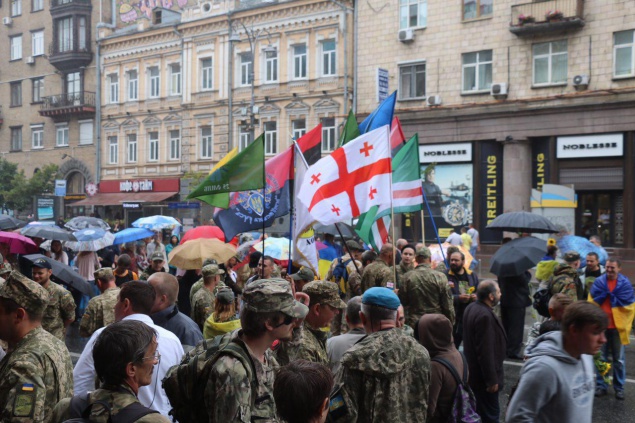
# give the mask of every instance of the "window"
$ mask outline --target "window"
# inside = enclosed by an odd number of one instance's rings
[[[241,151],[248,146],[251,142],[251,135],[247,128],[240,126],[239,129],[239,148]]]
[[[81,52],[87,50],[87,26],[86,17],[82,16],[81,15],[78,19],[78,30],[79,46],[78,46]]]
[[[21,81],[17,81],[19,82],[13,82],[10,84],[11,98],[11,104],[10,102],[11,107],[17,107],[22,106],[22,98],[21,85]]]
[[[463,19],[466,20],[479,18],[484,17],[492,16],[493,10],[493,0],[463,0]]]
[[[307,77],[307,49],[305,44],[293,46],[293,79],[303,79]]]
[[[93,144],[93,120],[87,120],[85,121],[79,121],[79,145],[88,145]]]
[[[21,151],[22,149],[22,127],[12,127],[11,130],[11,151]]]
[[[170,76],[170,95],[181,95],[181,64],[169,64]]]
[[[135,134],[128,134],[127,137],[127,162],[130,163],[136,163],[137,161],[137,154],[138,150],[137,135]]]
[[[425,87],[426,67],[426,63],[413,63],[415,64],[399,65],[399,95],[401,100],[424,98],[426,92]]]
[[[39,56],[43,54],[44,54],[44,31],[36,31],[32,33],[32,56]]]
[[[273,155],[277,154],[277,122],[273,121],[263,123],[264,125],[265,147],[265,155]]]
[[[635,64],[634,60],[635,56],[634,52],[635,46],[635,30],[630,30],[628,31],[623,31],[614,33],[614,76],[616,77],[635,76]]]
[[[160,95],[160,75],[158,67],[152,67],[148,70],[150,82],[149,87],[149,98],[158,98]]]
[[[44,93],[44,78],[37,78],[32,80],[32,102],[34,103],[38,103],[43,101]]]
[[[112,74],[108,76],[109,98],[109,103],[114,104],[119,102],[119,79],[117,74]]]
[[[31,128],[32,149],[39,149],[43,148],[43,126],[41,125],[32,125]]]
[[[240,56],[240,85],[247,85],[251,84],[253,77],[253,62],[251,53],[241,53]]]
[[[208,125],[209,126],[203,126],[200,128],[201,144],[201,158],[211,159],[213,156],[213,142],[212,127]]]
[[[475,92],[489,90],[492,83],[492,51],[489,50],[477,52],[462,54],[462,68],[463,92]]]
[[[181,156],[181,148],[180,130],[169,130],[170,142],[170,151],[169,160],[179,160]]]
[[[11,53],[10,60],[18,60],[22,58],[22,37],[23,36],[19,35],[10,38],[10,47]]]
[[[329,40],[321,42],[322,60],[322,72],[321,76],[334,76],[336,73],[336,44],[334,40]]]
[[[292,127],[293,139],[297,141],[301,137],[306,134],[306,123],[305,119],[300,119],[296,120],[292,120]]]
[[[63,124],[57,125],[56,126],[56,145],[57,147],[61,147],[68,146],[69,144],[69,129],[66,123]]]
[[[127,100],[134,101],[138,100],[138,70],[131,70],[127,72],[127,81],[128,85],[127,94]]]
[[[400,0],[400,28],[403,29],[408,28],[427,27],[427,0]]]
[[[335,150],[336,142],[336,135],[335,118],[321,118],[322,128],[322,152],[331,152]]]
[[[159,160],[159,135],[158,131],[152,131],[148,133],[148,150],[149,154],[148,161],[153,162]]]
[[[81,76],[80,72],[71,72],[66,75],[66,93],[67,101],[71,104],[78,105],[82,102],[81,93]]]
[[[118,138],[115,134],[115,136],[108,136],[109,154],[109,164],[117,164],[118,162]]]
[[[201,60],[201,90],[204,91],[213,89],[213,63],[212,58],[206,58]]]
[[[67,17],[57,21],[57,26],[58,46],[59,52],[71,51],[73,47],[73,32],[72,17]]]
[[[33,0],[32,3],[32,10],[33,12],[40,11],[44,9],[44,0]]]
[[[11,0],[11,16],[17,16],[21,15],[22,11],[22,5],[21,0]]]
[[[533,85],[541,85],[566,84],[567,80],[568,66],[567,40],[535,44],[533,46]]]
[[[266,51],[265,55],[266,69],[265,82],[269,83],[278,81],[278,51],[277,50],[273,51]]]

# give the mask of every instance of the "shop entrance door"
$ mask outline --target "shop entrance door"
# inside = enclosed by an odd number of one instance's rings
[[[621,191],[604,191],[600,193],[596,191],[578,191],[578,206],[576,210],[576,235],[589,238],[593,235],[599,236],[603,246],[614,246],[623,244],[623,196]]]

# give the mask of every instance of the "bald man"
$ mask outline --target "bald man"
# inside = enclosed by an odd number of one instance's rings
[[[364,268],[361,281],[362,293],[373,287],[386,287],[390,289],[395,289],[396,287],[394,281],[394,273],[390,266],[393,266],[393,257],[395,253],[395,250],[392,244],[386,243],[381,248],[379,256],[375,261]]]

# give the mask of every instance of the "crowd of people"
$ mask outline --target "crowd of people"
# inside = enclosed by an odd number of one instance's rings
[[[199,269],[183,271],[168,266],[167,257],[179,238],[173,236],[166,247],[159,238],[145,240],[141,253],[128,247],[95,255],[91,279],[97,292],[78,316],[72,293],[51,280],[51,264],[43,259],[34,261],[30,279],[4,263],[0,269],[0,339],[6,342],[6,355],[0,362],[0,421],[58,422],[80,417],[95,422],[119,421],[140,422],[326,422],[445,422],[470,415],[470,421],[547,422],[563,421],[592,422],[593,398],[608,394],[607,378],[595,364],[612,360],[614,397],[624,399],[624,345],[628,343],[635,310],[635,295],[618,259],[609,258],[602,269],[591,257],[582,273],[579,269],[580,255],[571,250],[558,259],[552,248],[540,267],[543,289],[549,290],[549,317],[533,325],[526,341],[523,336],[526,309],[531,303],[528,289],[531,274],[480,281],[458,246],[478,252],[478,231],[466,227],[447,251],[447,263],[433,263],[430,248],[401,239],[374,252],[353,239],[341,243],[323,280],[309,267],[284,269],[273,258],[254,251],[243,261],[236,255],[222,264],[208,258]],[[501,416],[500,393],[504,385],[504,360],[525,360],[505,416]],[[67,327],[79,317],[79,331],[88,341],[74,367],[64,341]],[[466,402],[456,407],[459,388]],[[55,259],[65,256],[51,245]]]

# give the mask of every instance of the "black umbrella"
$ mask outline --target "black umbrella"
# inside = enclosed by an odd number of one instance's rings
[[[535,266],[545,255],[547,251],[547,246],[546,241],[533,237],[522,237],[511,241],[501,246],[491,259],[491,264],[490,271],[499,277],[512,276],[520,275],[527,270]]]
[[[42,258],[51,263],[53,279],[57,282],[67,285],[77,290],[86,295],[93,296],[94,294],[92,287],[85,279],[69,266],[41,254],[33,254],[29,255],[20,256],[20,259],[26,261],[31,267],[35,260]]]
[[[559,229],[548,219],[540,215],[523,211],[519,211],[517,212],[512,212],[504,213],[495,218],[486,228],[494,230],[515,232],[538,233],[558,233]]]
[[[0,214],[0,230],[7,230],[16,229],[21,227],[25,225],[27,223],[20,220],[5,214]]]
[[[335,225],[338,227],[341,232],[342,236],[351,238],[356,236],[355,232],[352,226],[345,223],[341,223],[326,225],[318,224],[314,225],[314,231],[317,233],[324,233],[331,234],[337,236],[339,235]]]
[[[111,229],[108,223],[103,220],[98,218],[92,217],[79,216],[74,218],[67,222],[64,226],[69,229],[75,231],[92,228],[93,229],[102,229],[107,231]]]
[[[24,228],[20,231],[21,234],[28,237],[36,237],[44,239],[52,240],[67,241],[77,241],[77,238],[73,234],[66,230],[56,226],[42,225],[37,225]]]

